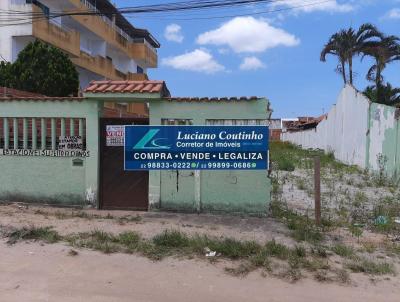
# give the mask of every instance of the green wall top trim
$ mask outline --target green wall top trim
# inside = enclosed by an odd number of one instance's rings
[[[94,101],[99,100],[104,101],[119,102],[130,103],[128,102],[146,103],[150,101],[157,101],[161,100],[161,93],[86,93],[82,94],[89,100],[93,100]]]

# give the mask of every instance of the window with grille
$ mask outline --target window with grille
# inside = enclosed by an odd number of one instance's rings
[[[206,121],[206,125],[235,125],[239,126],[248,125],[256,126],[261,125],[267,125],[267,120],[261,119],[209,119],[207,120]]]
[[[83,150],[86,150],[86,141],[85,137],[86,129],[86,120],[82,118],[43,118],[37,117],[33,118],[23,117],[25,118],[6,117],[4,118],[0,118],[0,149],[6,149],[45,150],[57,150],[60,137],[67,136],[78,136],[82,138]]]

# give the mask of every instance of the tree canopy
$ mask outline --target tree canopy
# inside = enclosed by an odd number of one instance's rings
[[[321,52],[320,60],[325,62],[328,54],[336,56],[339,60],[339,64],[337,70],[341,72],[344,83],[349,83],[353,86],[353,57],[359,55],[363,58],[367,56],[372,58],[375,62],[369,69],[367,73],[366,79],[374,83],[374,86],[368,86],[363,93],[374,102],[392,105],[400,103],[400,89],[391,86],[390,83],[386,83],[382,74],[387,65],[396,61],[400,61],[400,38],[392,35],[388,36],[381,32],[373,25],[368,23],[361,25],[357,32],[351,27],[348,29],[343,29],[331,36],[327,44],[325,44]],[[346,68],[346,63],[348,66],[348,71],[349,77],[347,77]]]
[[[49,96],[56,96],[61,97],[77,95],[79,86],[79,76],[75,67],[67,55],[57,48],[37,40],[28,44],[19,54],[17,59],[13,64],[1,62],[0,67],[0,85],[22,90],[43,94]]]
[[[327,44],[323,48],[319,59],[325,63],[327,54],[338,56],[339,64],[337,69],[342,75],[345,85],[348,81],[346,74],[346,63],[348,64],[349,74],[349,83],[353,85],[353,57],[360,54],[364,49],[366,44],[373,42],[381,38],[381,34],[376,27],[371,24],[367,23],[360,26],[359,30],[355,30],[351,27],[347,29],[343,29],[331,36]]]

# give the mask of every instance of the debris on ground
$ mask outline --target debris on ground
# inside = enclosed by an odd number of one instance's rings
[[[77,256],[79,254],[76,250],[72,249],[70,249],[68,253],[68,256]]]
[[[207,247],[203,250],[205,250],[205,256],[208,257],[214,257],[218,254],[217,253],[216,251],[212,251]]]

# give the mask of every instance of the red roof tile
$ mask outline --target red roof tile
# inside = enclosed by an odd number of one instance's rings
[[[71,102],[76,101],[80,102],[84,100],[86,98],[80,97],[50,97],[46,96],[40,97],[4,97],[0,96],[0,102],[4,102],[23,101],[33,101],[38,102],[55,101],[59,101],[63,102],[65,101],[69,101]]]
[[[36,93],[14,89],[6,87],[0,87],[0,97],[8,98],[15,97],[45,97],[44,95]]]
[[[260,99],[260,98],[253,96],[251,97],[239,97],[241,98],[235,97],[219,97],[221,98],[215,97],[175,97],[163,98],[168,101],[187,102],[224,102],[245,101],[255,101]]]
[[[164,81],[146,80],[144,81],[92,81],[89,85],[85,90],[86,93],[161,93],[162,96],[169,97],[170,95],[168,90]]]

